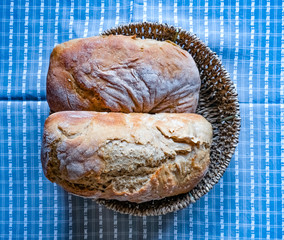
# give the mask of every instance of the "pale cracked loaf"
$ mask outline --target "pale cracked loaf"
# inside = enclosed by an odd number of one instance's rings
[[[51,55],[49,69],[47,77],[47,101],[52,112],[71,110],[77,110],[107,112],[122,112],[126,113],[135,112],[151,113],[168,112],[176,113],[183,112],[195,112],[198,103],[200,86],[201,82],[198,69],[193,59],[189,53],[173,43],[165,41],[159,41],[147,39],[140,39],[133,36],[112,35],[110,36],[97,36],[88,38],[71,40],[56,46]]]
[[[45,175],[50,181],[58,183],[66,190],[76,195],[96,199],[101,198],[135,202],[139,203],[162,198],[188,192],[200,181],[207,171],[209,164],[210,147],[212,139],[212,125],[200,115],[186,113],[170,114],[172,113],[151,114],[131,113],[133,114],[88,112],[78,111],[69,111],[51,114],[45,122],[41,158]]]

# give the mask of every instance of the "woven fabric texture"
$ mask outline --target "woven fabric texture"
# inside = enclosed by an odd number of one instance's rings
[[[134,0],[130,1],[122,0],[71,0],[65,1],[53,0],[2,0],[0,4],[0,167],[0,239],[270,239],[281,239],[284,232],[284,7],[283,1],[197,0]],[[223,177],[213,189],[199,200],[185,209],[162,216],[148,217],[138,217],[117,213],[97,204],[90,200],[86,200],[68,194],[56,185],[49,182],[43,175],[40,160],[41,137],[44,122],[49,113],[45,91],[45,82],[49,61],[49,55],[55,45],[71,39],[96,35],[110,28],[123,24],[144,21],[166,23],[194,33],[217,54],[236,85],[239,97],[242,124],[239,143],[231,162]]]

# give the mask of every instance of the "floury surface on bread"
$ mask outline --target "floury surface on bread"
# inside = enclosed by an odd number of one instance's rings
[[[76,110],[107,112],[121,112],[128,113],[135,112],[152,113],[169,112],[173,113],[188,112],[195,112],[199,97],[199,92],[201,83],[198,70],[194,61],[189,53],[173,43],[165,41],[164,42],[147,39],[140,39],[133,36],[112,35],[110,36],[97,36],[88,38],[72,40],[56,46],[51,54],[47,82],[47,100],[51,110],[55,112],[59,111]]]
[[[210,149],[212,138],[212,125],[200,115],[186,113],[170,114],[172,113],[149,114],[133,113],[129,114],[119,113],[104,113],[81,111],[69,111],[51,114],[45,122],[41,159],[45,175],[50,181],[58,183],[67,191],[80,196],[91,198],[116,199],[122,201],[128,201],[140,203],[188,192],[200,181],[207,171],[210,160]]]

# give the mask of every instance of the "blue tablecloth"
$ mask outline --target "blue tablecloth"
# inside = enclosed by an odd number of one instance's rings
[[[0,3],[0,143],[0,239],[180,239],[281,239],[284,232],[284,4],[280,1],[230,0],[172,0],[137,0],[133,1],[121,0],[82,0],[57,1],[45,0],[5,0]],[[115,213],[91,201],[69,195],[59,187],[49,182],[43,174],[40,161],[41,136],[45,119],[49,113],[45,91],[45,82],[49,61],[49,55],[55,45],[71,39],[96,35],[109,28],[120,24],[139,21],[164,22],[194,32],[214,51],[219,55],[237,87],[239,95],[242,123],[240,142],[233,158],[223,178],[208,194],[194,204],[183,210],[163,216],[141,218]]]

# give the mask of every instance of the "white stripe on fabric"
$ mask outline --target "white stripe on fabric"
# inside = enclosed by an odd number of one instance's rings
[[[240,215],[239,200],[239,160],[238,149],[236,149],[235,152],[235,176],[236,192],[235,197],[236,215],[236,239],[239,239],[240,219]]]
[[[28,204],[28,194],[27,171],[27,126],[26,117],[27,119],[26,110],[26,101],[23,101],[23,113],[22,111],[23,117],[23,159],[24,177],[24,239],[27,239],[28,220],[27,218]]]
[[[132,22],[133,14],[133,0],[131,0],[130,3],[130,15],[129,22]]]
[[[12,129],[11,120],[11,98],[8,94],[9,100],[7,106],[7,114],[8,132],[8,153],[9,171],[9,239],[12,239],[13,235],[12,228],[13,230],[13,173],[12,154],[12,132],[11,127]]]
[[[174,214],[174,239],[177,240],[178,239],[177,224],[177,211],[175,211]]]
[[[220,0],[220,54],[219,54],[221,61],[223,57],[224,41],[224,0]]]
[[[88,203],[87,201],[89,200],[85,199],[84,200],[84,239],[88,239]]]
[[[251,36],[250,41],[251,39],[250,49],[250,53],[249,74],[249,106],[250,134],[249,132],[250,140],[250,191],[251,191],[250,195],[251,199],[250,198],[251,226],[251,239],[255,239],[255,193],[254,189],[255,187],[254,174],[255,176],[254,169],[254,127],[253,106],[253,79],[254,47],[255,23],[255,0],[251,0],[251,20],[250,24],[251,30]]]
[[[104,20],[105,5],[104,0],[102,0],[101,3],[101,11],[100,12],[101,16],[100,21],[99,34],[101,34],[103,30]]]
[[[11,0],[10,5],[10,9],[9,30],[9,63],[8,78],[7,95],[8,99],[7,108],[7,112],[8,134],[8,150],[9,178],[9,240],[11,240],[13,236],[13,231],[12,233],[13,227],[13,173],[12,154],[13,156],[12,149],[12,141],[11,110],[11,89],[13,65],[13,36],[14,28],[13,30],[14,22],[14,2],[15,1]]]
[[[159,11],[158,9],[159,16],[158,14],[159,18],[159,23],[162,23],[162,9],[163,7],[162,0],[159,0],[159,6],[158,4],[159,7]]]
[[[177,0],[174,0],[174,26],[177,27],[178,27],[178,20],[177,9],[178,11],[177,4]]]
[[[28,220],[27,214],[28,210],[28,189],[27,168],[27,124],[26,117],[27,119],[26,108],[26,100],[25,102],[26,96],[26,81],[27,73],[28,51],[28,38],[29,16],[29,0],[25,0],[25,13],[24,34],[24,61],[22,79],[22,88],[23,104],[22,108],[23,122],[23,142],[22,140],[23,146],[23,155],[24,185],[24,239],[27,240]]]
[[[102,212],[102,208],[99,204],[99,239],[103,239],[103,219]]]
[[[282,197],[281,201],[282,209],[282,238],[284,235],[284,1],[282,1],[282,25],[281,44],[281,68],[280,87],[280,111],[281,137],[281,193]]]
[[[158,218],[158,239],[161,240],[163,235],[162,226],[162,219],[163,219],[161,215],[159,215]]]
[[[40,9],[40,19],[39,40],[39,53],[37,79],[37,96],[38,102],[37,107],[37,111],[38,137],[38,153],[39,175],[39,239],[42,239],[43,217],[43,191],[42,174],[42,170],[40,154],[41,150],[41,91],[41,82],[42,68],[43,46],[43,33],[44,11],[44,0],[41,0]]]
[[[223,176],[220,180],[220,239],[224,239],[224,189]]]
[[[86,0],[85,15],[86,15],[85,20],[84,32],[83,37],[87,37],[88,33],[89,21],[89,0]]]
[[[40,11],[40,20],[39,37],[39,57],[38,61],[39,65],[38,64],[37,82],[37,90],[38,100],[41,100],[40,94],[41,86],[41,80],[42,66],[43,48],[43,33],[44,15],[44,0],[41,0]]]
[[[73,31],[74,15],[74,0],[71,0],[70,14],[69,29],[69,39],[70,41],[73,37]]]
[[[143,0],[143,22],[147,21],[147,0]]]
[[[220,180],[220,239],[224,240],[224,185],[223,176]],[[224,0],[221,0],[220,3],[220,52],[219,56],[222,61],[223,58],[224,40]]]
[[[194,205],[190,204],[189,209],[189,234],[190,240],[193,240],[193,206]]]
[[[133,215],[129,214],[128,219],[129,228],[128,239],[131,240],[132,240],[133,236],[133,223],[132,216]]]
[[[189,3],[189,29],[192,34],[193,32],[193,0],[190,0]]]
[[[205,200],[205,207],[204,211],[205,217],[205,240],[208,240],[209,234],[208,230],[209,226],[208,219],[208,196],[206,193]]]
[[[55,15],[55,25],[54,40],[54,48],[58,43],[58,31],[59,15],[59,0],[56,0]]]
[[[269,69],[269,51],[270,45],[269,47],[270,35],[270,0],[267,0],[266,11],[266,29],[265,60],[265,79],[264,83],[265,87],[264,86],[265,104],[264,103],[265,111],[265,167],[266,191],[266,239],[270,239],[270,184],[269,177],[270,173],[269,164],[270,160],[269,151],[270,142],[269,141],[269,121],[268,100],[268,91]]]
[[[114,211],[113,220],[113,228],[114,234],[113,239],[117,240],[115,239],[117,239],[117,233],[118,235],[117,228],[117,212]]]
[[[147,217],[145,216],[143,216],[143,221],[142,219],[143,225],[143,239],[147,239]]]
[[[235,47],[234,62],[233,79],[234,84],[237,86],[237,74],[238,66],[239,48],[239,0],[236,0],[235,15]]]
[[[205,218],[205,240],[207,240],[209,236],[209,232],[208,230],[209,226],[208,205],[208,194],[206,194],[204,199],[205,201],[205,212],[204,210]],[[205,36],[205,44],[208,45],[208,34],[209,36],[208,29],[208,0],[205,0],[204,17]]]
[[[205,0],[204,13],[204,19],[205,35],[205,44],[208,45],[208,38],[209,34],[208,23],[208,0]]]
[[[14,27],[13,29],[14,21],[14,2],[15,1],[11,0],[10,5],[10,11],[9,28],[9,63],[8,78],[7,95],[8,99],[11,100],[11,93],[12,85],[11,78],[12,80],[13,62],[13,58],[12,54],[13,50],[13,37]]]
[[[54,182],[53,185],[54,199],[53,197],[54,205],[54,239],[57,239],[58,235],[58,191],[57,186]],[[54,45],[55,47],[58,43],[58,32],[59,14],[59,0],[56,0],[55,13],[55,20],[54,40]],[[43,18],[42,20],[42,25],[43,23]]]
[[[24,64],[23,68],[22,83],[22,94],[23,98],[25,98],[26,88],[26,83],[27,69],[28,47],[28,35],[29,17],[29,0],[26,0],[25,3],[25,15],[24,32]]]
[[[72,227],[73,223],[72,211],[73,207],[72,200],[72,196],[69,192],[68,194],[68,228],[69,236],[69,240],[72,240],[73,238],[73,225]]]
[[[239,0],[236,0],[235,15],[235,47],[234,62],[233,77],[233,81],[235,84],[237,89],[238,66],[239,50]],[[235,197],[236,215],[236,239],[239,239],[240,219],[239,197],[239,162],[238,147],[235,151],[235,184],[236,188],[235,193]]]
[[[43,185],[42,174],[43,176],[41,161],[41,118],[41,103],[40,99],[38,99],[37,108],[37,150],[39,175],[38,187],[39,189],[39,212],[38,210],[39,216],[39,226],[38,239],[42,239],[43,219]]]
[[[119,23],[120,15],[119,16],[120,10],[120,0],[116,0],[116,12],[115,25],[116,27]]]

